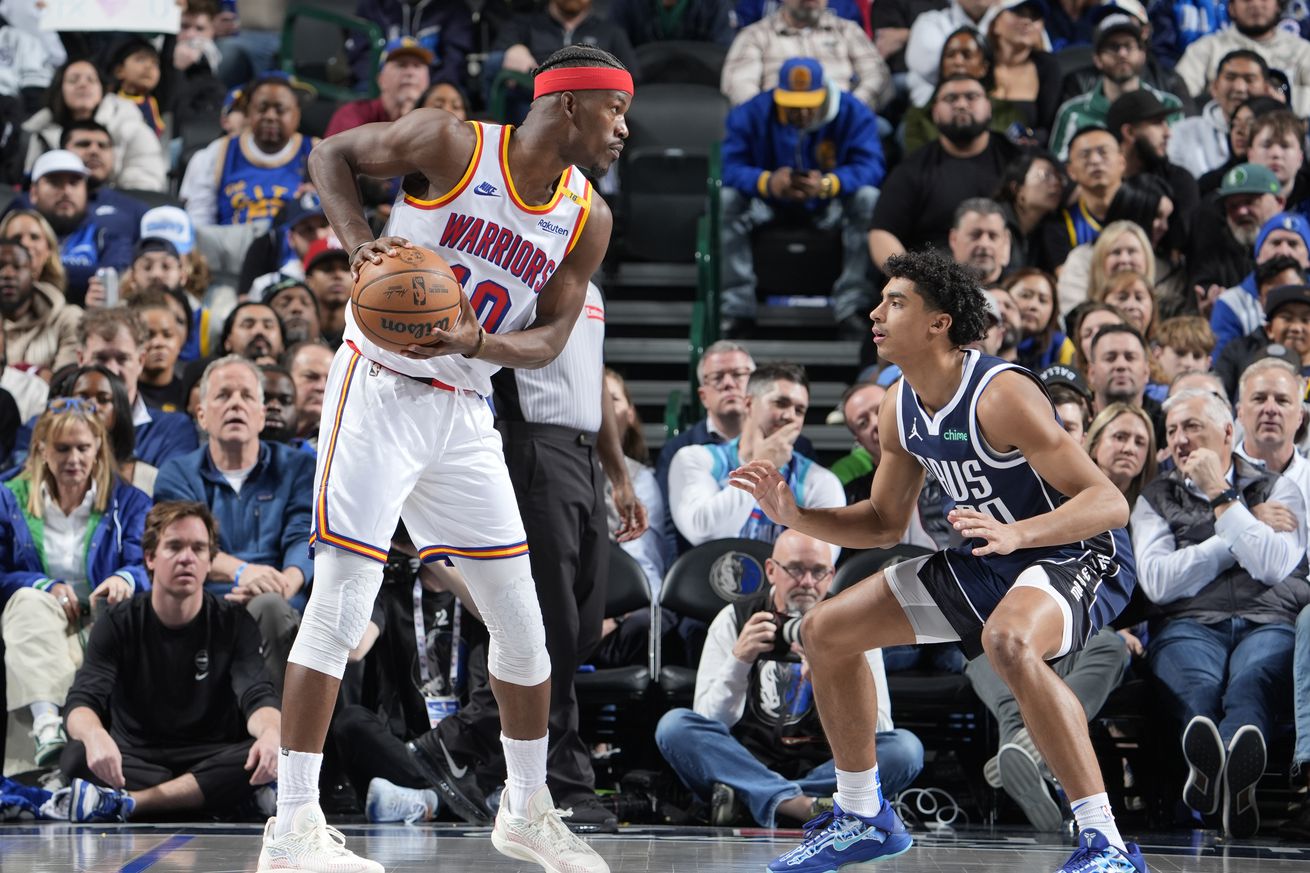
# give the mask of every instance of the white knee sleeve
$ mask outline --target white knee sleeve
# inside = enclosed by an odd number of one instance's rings
[[[320,544],[315,553],[315,572],[312,591],[299,630],[288,659],[292,662],[339,679],[343,675],[349,652],[359,645],[365,631],[383,575],[383,565],[373,560],[333,547]]]
[[[545,630],[527,555],[510,558],[480,561],[455,559],[490,635],[488,658],[489,672],[501,681],[524,686],[536,686],[550,677],[550,662],[545,643]]]

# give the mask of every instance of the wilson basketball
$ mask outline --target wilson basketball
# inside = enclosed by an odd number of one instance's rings
[[[398,248],[394,256],[383,255],[381,265],[365,261],[351,295],[354,317],[361,330],[375,344],[391,351],[401,351],[411,344],[423,345],[430,342],[434,331],[452,329],[459,320],[461,300],[461,286],[449,265],[437,253],[418,247]]]

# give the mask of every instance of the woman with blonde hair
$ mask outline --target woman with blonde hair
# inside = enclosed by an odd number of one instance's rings
[[[145,519],[152,503],[148,496],[119,477],[109,438],[93,404],[77,398],[56,399],[37,421],[23,472],[0,489],[0,600],[5,603],[0,628],[4,641],[9,731],[5,772],[10,772],[19,749],[33,756],[16,762],[45,766],[56,760],[67,741],[59,712],[80,663],[91,621],[100,607],[115,604],[148,587],[141,542]],[[25,708],[31,712],[34,749],[14,729]]]
[[[47,283],[64,293],[67,285],[67,276],[59,255],[60,248],[56,234],[47,220],[38,212],[32,209],[15,209],[0,219],[0,238],[17,239],[30,256],[32,273],[35,280]]]
[[[1156,454],[1154,426],[1150,417],[1141,407],[1122,402],[1116,402],[1109,405],[1094,418],[1086,436],[1086,451],[1101,470],[1124,495],[1130,506],[1134,505],[1144,486],[1156,476]]]
[[[1145,276],[1150,286],[1154,288],[1156,273],[1156,261],[1149,236],[1140,226],[1130,221],[1115,221],[1105,226],[1094,243],[1080,245],[1071,251],[1059,273],[1058,294],[1060,312],[1066,315],[1075,305],[1092,298],[1092,292],[1103,284],[1110,275],[1125,270],[1133,270]]]
[[[1150,339],[1154,329],[1158,307],[1156,297],[1148,277],[1139,271],[1127,269],[1112,274],[1093,287],[1091,298],[1094,302],[1109,304],[1122,314],[1126,322],[1136,329],[1145,339]]]

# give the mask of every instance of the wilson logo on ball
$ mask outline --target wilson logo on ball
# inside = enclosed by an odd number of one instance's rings
[[[448,329],[449,323],[449,318],[444,318],[434,322],[409,323],[397,321],[383,317],[380,321],[380,325],[383,330],[398,334],[408,335],[416,339],[425,339],[431,336],[435,331]]]

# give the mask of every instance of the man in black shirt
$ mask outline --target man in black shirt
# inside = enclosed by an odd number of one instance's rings
[[[1153,174],[1168,183],[1175,219],[1184,230],[1189,227],[1201,199],[1196,179],[1187,170],[1168,160],[1167,149],[1170,138],[1170,117],[1176,110],[1160,101],[1156,95],[1146,88],[1122,94],[1110,106],[1105,125],[1118,138],[1125,161],[1124,179],[1129,179],[1142,174]]]
[[[281,725],[278,699],[264,667],[258,627],[243,606],[222,601],[203,590],[218,537],[216,523],[205,505],[178,501],[155,505],[147,518],[142,544],[152,589],[106,610],[94,623],[84,659],[66,700],[68,743],[60,763],[65,777],[71,781],[70,821],[126,820],[132,816],[166,817],[201,809],[226,812],[260,786],[276,779]]]
[[[873,261],[880,269],[889,256],[930,246],[948,254],[947,238],[958,205],[968,198],[993,196],[1005,166],[1018,155],[1018,149],[1006,139],[990,134],[991,107],[982,83],[958,73],[947,77],[939,84],[932,103],[932,120],[940,132],[938,139],[909,154],[886,178],[873,218],[868,240]]]

